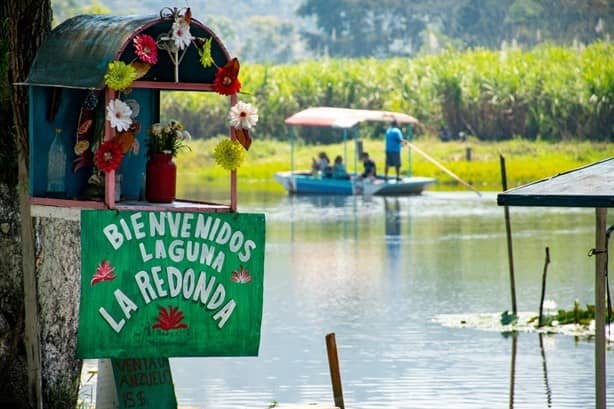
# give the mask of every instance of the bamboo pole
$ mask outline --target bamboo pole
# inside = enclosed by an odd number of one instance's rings
[[[517,315],[517,307],[515,285],[515,279],[513,258],[511,226],[508,206],[504,206],[504,211],[506,231],[507,244],[508,256],[508,261],[510,273],[510,281],[512,305],[512,310],[514,315]],[[506,173],[505,158],[500,154],[500,161],[502,184],[503,191],[507,191],[507,180]]]
[[[547,273],[547,269],[550,262],[550,258],[549,247],[545,247],[545,261],[542,278],[542,283],[541,296],[539,310],[538,327],[540,327],[544,324],[542,322],[543,314],[543,306],[545,295],[546,283]],[[541,343],[541,337],[540,340]]]
[[[344,404],[342,386],[338,358],[336,343],[334,333],[330,333],[325,336],[327,349],[329,366],[335,406],[341,409],[345,408]]]
[[[469,189],[473,191],[479,196],[481,196],[480,192],[467,182],[462,179],[444,166],[436,160],[426,153],[412,143],[407,141],[407,145],[412,149],[421,155],[440,169],[449,175],[463,185]]]

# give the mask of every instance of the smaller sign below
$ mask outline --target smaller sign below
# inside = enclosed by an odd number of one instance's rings
[[[177,409],[177,404],[170,366],[168,358],[125,358],[123,359],[111,359],[119,409],[129,409],[133,408],[144,409]]]

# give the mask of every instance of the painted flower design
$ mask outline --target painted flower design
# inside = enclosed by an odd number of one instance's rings
[[[183,323],[184,315],[177,307],[169,306],[168,310],[164,307],[160,307],[159,313],[156,322],[152,326],[153,330],[157,328],[162,330],[167,331],[175,329],[184,329],[188,328],[187,324]]]
[[[115,60],[109,63],[107,72],[104,77],[105,83],[108,87],[114,90],[122,91],[130,87],[132,83],[136,80],[137,74],[135,69],[131,66],[122,61]]]
[[[233,271],[232,274],[231,281],[237,283],[243,284],[248,283],[252,280],[252,277],[246,269],[245,271],[243,267],[241,264],[239,271]]]
[[[99,146],[99,147],[96,151],[95,157],[95,161],[96,167],[100,170],[105,172],[109,172],[117,169],[121,163],[123,155],[121,145],[115,140],[108,140]]]
[[[238,142],[230,139],[223,139],[216,147],[214,151],[214,158],[217,164],[227,170],[233,170],[239,167],[243,162],[245,155],[245,151]]]
[[[231,95],[236,93],[241,89],[241,84],[238,77],[240,66],[239,62],[237,58],[233,58],[223,67],[218,68],[214,80],[213,87],[216,92],[223,95]]]
[[[91,286],[99,282],[106,281],[110,281],[115,280],[116,276],[114,272],[114,268],[107,260],[103,260],[98,266],[95,273],[92,277],[91,282]]]
[[[193,38],[192,34],[190,33],[189,24],[183,17],[178,17],[175,21],[172,26],[172,37],[176,46],[180,51],[189,46]]]
[[[202,48],[198,47],[198,51],[200,58],[200,62],[203,68],[207,68],[213,65],[214,61],[212,57],[211,49],[212,41],[212,36],[202,42]]]
[[[228,117],[232,126],[237,129],[250,129],[255,126],[259,119],[257,109],[251,104],[240,101],[238,103],[231,107]]]
[[[133,40],[133,44],[135,49],[135,53],[141,62],[151,64],[156,64],[158,57],[158,48],[155,40],[150,36],[146,34],[142,34],[137,36]]]
[[[125,103],[119,99],[114,99],[109,102],[106,108],[106,119],[110,121],[111,126],[118,131],[124,131],[129,129],[132,122],[132,111],[130,107]]]

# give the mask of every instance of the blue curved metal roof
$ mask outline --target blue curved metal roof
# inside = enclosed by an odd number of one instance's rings
[[[143,32],[152,35],[155,39],[161,33],[169,31],[173,22],[169,19],[161,19],[159,15],[137,16],[81,15],[67,20],[50,32],[38,51],[25,84],[33,85],[96,89],[104,88],[104,78],[109,62],[115,59],[121,59],[129,63],[134,57],[133,51],[127,46],[133,37]],[[191,46],[182,62],[182,70],[185,76],[181,81],[211,83],[215,74],[215,68],[204,69],[200,66],[198,52]],[[212,56],[217,66],[223,66],[229,59],[227,51],[213,32],[193,18],[190,28],[193,35],[206,38],[213,37]],[[171,62],[162,60],[151,70],[146,79],[166,81],[173,81],[169,76],[173,73]]]

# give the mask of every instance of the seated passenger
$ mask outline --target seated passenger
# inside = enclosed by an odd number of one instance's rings
[[[318,155],[318,159],[312,158],[312,168],[314,176],[319,175],[330,177],[332,170],[330,166],[330,160],[325,152],[320,152]]]
[[[344,163],[343,164],[343,159],[341,155],[337,155],[334,161],[332,172],[332,177],[336,179],[347,179],[350,177],[347,173],[346,167]]]
[[[359,176],[362,178],[367,178],[371,180],[375,179],[376,175],[376,165],[370,158],[368,153],[367,152],[363,152],[362,154],[362,158],[364,167],[364,172]]]

